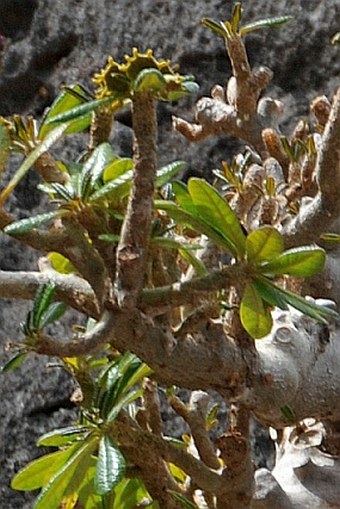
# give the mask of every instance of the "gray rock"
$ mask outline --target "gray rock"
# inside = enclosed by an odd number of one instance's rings
[[[0,33],[6,36],[0,56],[0,114],[9,115],[15,113],[40,115],[58,93],[60,83],[81,83],[91,89],[90,75],[104,66],[109,53],[119,60],[135,46],[143,51],[151,47],[157,57],[169,58],[180,65],[183,73],[195,75],[201,86],[200,95],[207,95],[215,83],[224,84],[231,71],[222,40],[200,24],[201,17],[228,19],[228,2],[217,0],[183,2],[179,0],[115,0],[82,0],[44,0],[0,0]],[[268,65],[275,73],[268,93],[288,104],[287,124],[308,112],[309,100],[318,94],[332,94],[339,83],[339,49],[330,45],[331,36],[339,30],[340,6],[338,0],[319,1],[289,0],[244,0],[245,21],[293,13],[294,20],[279,30],[266,30],[248,37],[247,44],[251,65]],[[9,481],[14,472],[40,453],[33,443],[45,431],[70,423],[75,413],[66,403],[72,390],[70,379],[59,370],[46,368],[47,358],[32,357],[17,370],[1,378],[0,453],[1,476],[0,487],[0,509],[32,508],[33,495],[11,491]],[[222,159],[229,158],[238,141],[226,138],[209,139],[198,145],[192,144],[171,131],[171,114],[178,113],[191,120],[194,99],[187,99],[176,105],[161,105],[159,109],[160,130],[159,139],[161,145],[160,164],[183,158],[188,162],[186,174],[208,174]],[[36,179],[32,174],[18,187],[9,203],[10,209],[22,217],[42,211],[42,203],[35,189]],[[1,319],[0,344],[3,349],[6,342],[20,337],[18,322],[25,317],[26,304],[1,301]],[[35,268],[36,253],[18,246],[11,240],[2,238],[1,269],[10,270]],[[112,136],[113,145],[124,155],[130,152],[131,129],[118,123]],[[64,152],[65,158],[77,153],[79,142],[75,139]]]

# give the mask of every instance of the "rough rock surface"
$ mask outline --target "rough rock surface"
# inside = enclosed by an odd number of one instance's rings
[[[91,88],[89,76],[105,64],[107,54],[120,59],[135,46],[142,50],[152,47],[156,54],[180,64],[181,70],[187,74],[194,74],[201,85],[200,95],[208,94],[213,83],[224,83],[231,71],[222,40],[199,23],[203,16],[221,19],[228,18],[231,2],[216,0],[183,2],[179,0],[98,0],[94,2],[90,0],[0,0],[0,32],[5,38],[0,49],[0,115],[9,115],[15,113],[40,115],[57,94],[60,83],[79,82]],[[330,46],[330,37],[339,30],[340,7],[339,0],[320,1],[316,0],[244,0],[245,20],[293,13],[295,19],[280,30],[263,31],[248,37],[247,46],[252,66],[267,65],[275,72],[269,92],[287,104],[287,126],[292,119],[308,113],[309,100],[320,93],[331,96],[339,82],[340,61],[338,48]],[[66,425],[72,418],[73,409],[69,408],[68,398],[72,390],[70,382],[60,370],[46,367],[47,359],[32,357],[18,370],[1,378],[0,391],[0,509],[30,509],[34,495],[14,492],[9,487],[9,481],[14,472],[40,453],[34,445],[38,436],[56,426]],[[186,100],[177,105],[162,105],[159,110],[160,130],[159,141],[163,148],[160,158],[162,164],[178,158],[188,161],[187,173],[205,174],[223,158],[228,158],[236,142],[227,138],[210,139],[199,145],[192,145],[171,131],[171,114],[179,112],[190,119],[193,100]],[[0,346],[19,337],[19,322],[25,315],[26,304],[2,301],[0,305]],[[1,237],[0,270],[33,269],[37,254],[18,247],[12,240]],[[19,210],[21,216],[37,213],[41,207],[40,195],[35,191],[36,177],[32,174],[17,189],[9,204],[11,210]],[[131,131],[128,127],[117,123],[112,141],[123,155],[130,152]],[[69,158],[79,144],[77,137],[63,153]]]

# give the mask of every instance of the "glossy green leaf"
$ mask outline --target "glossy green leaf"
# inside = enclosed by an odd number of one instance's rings
[[[265,28],[277,28],[294,19],[293,16],[280,16],[278,17],[268,18],[259,20],[248,24],[241,27],[240,32],[240,36],[246,35],[248,33]]]
[[[41,321],[42,317],[46,312],[51,304],[54,295],[56,290],[56,286],[51,283],[47,284],[41,285],[38,289],[34,300],[32,314],[33,324],[34,328],[38,329],[41,328]]]
[[[101,177],[105,169],[109,164],[116,157],[109,143],[103,143],[98,146],[95,149],[84,165],[78,180],[78,196],[85,200],[90,194],[99,178]]]
[[[198,506],[186,497],[180,493],[176,491],[172,490],[168,490],[171,495],[173,496],[176,501],[186,509],[198,509]]]
[[[115,180],[127,173],[129,173],[129,178],[132,179],[133,160],[130,158],[117,158],[110,164],[106,167],[103,173],[103,181],[106,183],[110,181]]]
[[[222,236],[235,246],[236,250],[233,254],[238,257],[243,257],[245,250],[245,236],[243,232],[239,221],[236,215],[228,203],[218,192],[218,191],[204,180],[197,178],[191,178],[188,183],[188,190],[201,219],[202,219],[210,226],[221,233]]]
[[[170,102],[175,101],[177,101],[184,97],[188,95],[188,94],[193,95],[197,94],[199,91],[199,87],[198,83],[197,83],[191,79],[192,80],[186,80],[181,83],[181,88],[176,89],[172,89],[171,87],[166,91],[166,95],[165,99]]]
[[[41,488],[46,485],[51,477],[54,476],[81,446],[81,444],[76,444],[68,448],[45,455],[31,462],[27,465],[15,475],[11,482],[11,487],[16,490],[23,491],[29,491]]]
[[[180,172],[186,165],[187,164],[183,161],[175,161],[157,170],[156,185],[157,188],[161,188],[161,187],[169,182],[171,178]]]
[[[255,339],[259,339],[269,334],[272,327],[272,317],[270,311],[265,306],[262,299],[253,283],[249,282],[246,286],[241,300],[240,309],[240,317],[242,325],[249,335]]]
[[[103,497],[95,493],[94,482],[94,477],[97,463],[97,459],[93,456],[89,460],[88,466],[83,482],[78,491],[78,503],[82,509],[105,509],[105,505],[103,505]],[[112,508],[109,506],[110,509]]]
[[[279,291],[277,291],[277,286],[269,281],[267,278],[258,276],[253,279],[253,283],[262,299],[270,305],[279,308],[283,310],[288,310],[288,304]]]
[[[25,359],[27,355],[27,351],[26,350],[22,350],[18,352],[7,361],[0,369],[0,373],[4,373],[8,372],[17,368],[22,364]]]
[[[61,302],[53,302],[43,314],[41,317],[40,323],[40,327],[43,328],[51,324],[56,321],[57,321],[63,316],[67,309],[67,307],[65,303]]]
[[[271,282],[272,281],[267,280],[265,285],[274,287],[276,293],[280,295],[282,300],[291,306],[297,309],[302,313],[316,320],[326,324],[329,319],[334,319],[339,320],[339,314],[334,310],[330,308],[324,306],[320,306],[308,300],[301,296],[287,290],[285,290]]]
[[[208,271],[203,262],[191,252],[191,250],[184,247],[182,247],[179,251],[182,258],[188,262],[193,268],[194,269],[197,276],[202,276],[207,275]]]
[[[99,444],[98,459],[94,481],[96,494],[103,495],[111,491],[123,477],[125,473],[126,463],[123,456],[116,445],[112,441],[109,436],[103,436],[101,439]]]
[[[335,233],[323,233],[320,237],[321,240],[337,243],[340,243],[340,235]]]
[[[65,257],[59,253],[55,252],[51,252],[47,254],[47,258],[48,258],[54,270],[62,274],[69,274],[77,272],[77,271],[72,263]]]
[[[66,111],[60,113],[54,116],[52,116],[44,123],[47,125],[59,123],[67,123],[66,126],[69,126],[68,122],[72,120],[78,119],[84,115],[89,113],[95,111],[98,107],[106,105],[113,102],[114,98],[110,96],[102,99],[93,100],[86,103],[72,108]]]
[[[10,136],[8,130],[8,129],[5,124],[3,119],[0,117],[0,175],[2,174],[5,169],[6,166],[9,158],[10,150],[10,143],[11,145]]]
[[[73,442],[77,440],[83,439],[92,429],[91,427],[82,425],[75,426],[70,426],[65,428],[52,430],[51,432],[47,432],[38,439],[37,444],[38,446],[42,446],[51,447],[51,446],[58,447],[64,446]]]
[[[218,21],[207,18],[203,18],[202,21],[204,25],[223,37],[225,37],[224,38],[228,36],[228,33],[224,24],[222,21]]]
[[[189,193],[187,185],[184,183],[177,180],[171,183],[173,193],[180,207],[188,212],[192,213],[196,212],[195,206],[191,197]]]
[[[43,153],[49,150],[61,137],[65,132],[69,124],[61,124],[56,127],[48,133],[44,139],[29,155],[23,162],[5,189],[1,192],[0,197],[0,206],[3,206],[4,203],[13,190]]]
[[[35,503],[34,509],[59,509],[63,497],[68,487],[73,480],[74,483],[74,476],[76,476],[78,484],[80,485],[83,479],[81,475],[78,476],[79,469],[83,466],[87,466],[87,462],[97,447],[99,438],[98,436],[92,436],[75,451],[68,460],[55,474],[43,488]]]
[[[134,90],[141,92],[150,91],[156,91],[164,89],[166,85],[166,82],[162,73],[158,69],[152,68],[145,68],[140,71],[137,76],[134,82],[133,86]]]
[[[186,211],[177,206],[174,202],[163,200],[154,200],[154,207],[157,209],[166,211],[168,215],[178,223],[191,228],[192,230],[205,235],[215,244],[223,249],[233,253],[237,252],[236,246],[228,239],[223,236],[217,231],[200,218],[200,217]]]
[[[284,246],[283,238],[277,230],[271,226],[263,226],[249,234],[246,239],[246,245],[245,249],[247,262],[256,265],[262,262],[271,260],[271,259],[275,258],[283,252]]]
[[[48,223],[53,219],[54,219],[62,214],[58,211],[55,211],[47,213],[41,214],[28,218],[16,221],[6,226],[3,231],[10,235],[17,235],[24,234],[38,227]]]
[[[143,393],[142,389],[140,389],[136,388],[123,396],[121,396],[119,400],[110,410],[107,416],[107,422],[109,423],[114,421],[120,412],[124,407],[126,407],[132,403],[137,399],[142,397]]]
[[[53,127],[52,125],[48,123],[50,119],[73,108],[82,104],[88,100],[84,97],[82,97],[83,93],[83,90],[81,86],[76,84],[77,85],[72,85],[68,88],[61,91],[54,101],[51,106],[48,110],[42,121],[39,132],[39,139],[42,140]],[[81,94],[76,96],[77,95],[72,94],[72,90]]]
[[[319,272],[323,268],[326,257],[325,251],[319,247],[309,246],[302,246],[284,251],[282,254],[271,260],[262,264],[259,268],[264,275],[273,275],[277,276],[282,275],[289,275],[297,277],[309,277]]]
[[[120,483],[114,487],[114,500],[113,509],[135,509],[144,502],[145,503],[149,499],[151,504],[150,497],[143,483],[140,479],[129,479],[125,478],[120,481]],[[146,507],[150,508],[149,503]]]

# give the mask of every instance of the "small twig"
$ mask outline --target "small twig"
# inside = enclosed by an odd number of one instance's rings
[[[176,412],[179,415],[185,420],[189,427],[196,447],[200,457],[207,466],[213,469],[219,469],[220,465],[217,455],[206,428],[206,417],[208,405],[210,399],[207,393],[200,391],[194,391],[191,396],[189,404],[185,405],[178,397],[174,396],[170,399],[170,404]]]
[[[318,154],[315,171],[317,179],[319,190],[316,196],[309,205],[301,208],[298,214],[283,230],[287,247],[298,244],[315,241],[339,216],[340,210],[340,141],[340,87],[334,98],[329,118],[323,136],[321,152]]]
[[[160,401],[157,387],[157,383],[149,379],[145,379],[143,386],[143,401],[145,410],[145,414],[147,421],[148,426],[149,426],[151,431],[156,435],[161,436],[163,429],[163,423],[161,418],[161,414]]]

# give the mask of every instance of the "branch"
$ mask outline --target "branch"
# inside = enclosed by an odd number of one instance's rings
[[[5,271],[0,271],[0,297],[11,299],[25,299],[29,300],[34,299],[36,292],[41,285],[51,283],[56,287],[55,300],[61,301],[80,312],[93,317],[98,318],[95,302],[95,296],[93,291],[90,286],[86,281],[75,275],[69,275],[61,274],[52,270],[41,272],[29,272],[19,271],[15,272]]]
[[[251,70],[242,38],[236,34],[225,39],[226,47],[232,66],[233,76],[229,79],[226,92],[221,86],[215,86],[211,93],[211,97],[203,97],[197,102],[195,118],[197,122],[193,124],[177,117],[173,118],[173,127],[191,141],[200,141],[211,135],[226,135],[239,138],[249,143],[260,153],[264,153],[265,149],[261,135],[262,127],[271,127],[271,125],[264,125],[264,119],[267,123],[271,118],[265,119],[257,109],[257,103],[262,90],[267,86],[273,74],[268,68],[262,67],[255,71]]]
[[[220,269],[212,271],[206,276],[194,278],[187,281],[179,282],[153,289],[143,289],[140,308],[146,312],[150,310],[152,314],[152,308],[160,308],[168,306],[174,307],[191,303],[202,296],[206,298],[208,293],[224,289],[229,287],[236,282],[246,281],[247,275],[247,269],[244,264],[240,263]]]
[[[154,455],[168,462],[174,463],[187,473],[198,487],[204,490],[216,492],[223,491],[223,483],[219,474],[194,457],[186,451],[175,446],[162,438],[135,426],[133,427],[129,425],[129,418],[121,414],[113,424],[114,434],[118,435],[120,445],[127,447],[129,451],[136,451],[141,447],[147,456],[149,451]]]
[[[42,339],[37,351],[44,354],[63,357],[83,355],[95,350],[101,345],[109,342],[120,351],[130,351],[136,354],[154,370],[154,376],[159,382],[170,385],[174,384],[188,389],[215,390],[231,401],[240,399],[245,405],[253,409],[260,421],[274,427],[286,425],[289,421],[283,410],[288,407],[298,421],[306,417],[340,419],[340,373],[338,367],[340,356],[339,327],[334,325],[330,327],[328,339],[324,324],[319,324],[292,310],[276,315],[272,333],[265,339],[256,341],[256,352],[238,348],[236,344],[226,336],[223,323],[211,320],[197,333],[190,335],[176,342],[171,331],[155,325],[152,320],[136,310],[116,310],[107,311],[94,329],[69,343],[52,338]]]
[[[157,163],[156,150],[156,135],[157,123],[155,103],[151,93],[135,93],[133,100],[134,159],[134,172],[133,183],[123,224],[119,243],[117,249],[117,272],[115,286],[118,301],[120,305],[130,307],[134,306],[143,287],[153,210],[153,197]]]
[[[209,467],[213,469],[220,469],[220,464],[215,449],[210,439],[209,434],[206,428],[206,419],[208,403],[210,400],[209,395],[201,391],[194,391],[192,392],[189,405],[184,404],[178,397],[174,396],[170,399],[170,404],[177,414],[181,416],[189,426],[196,447],[202,461]]]
[[[284,232],[285,239],[288,246],[315,241],[339,216],[340,212],[340,202],[339,198],[340,192],[340,87],[334,98],[329,118],[323,135],[321,151],[318,154],[316,165],[316,173],[319,190],[316,196],[309,205],[301,208],[299,214],[285,227]]]

